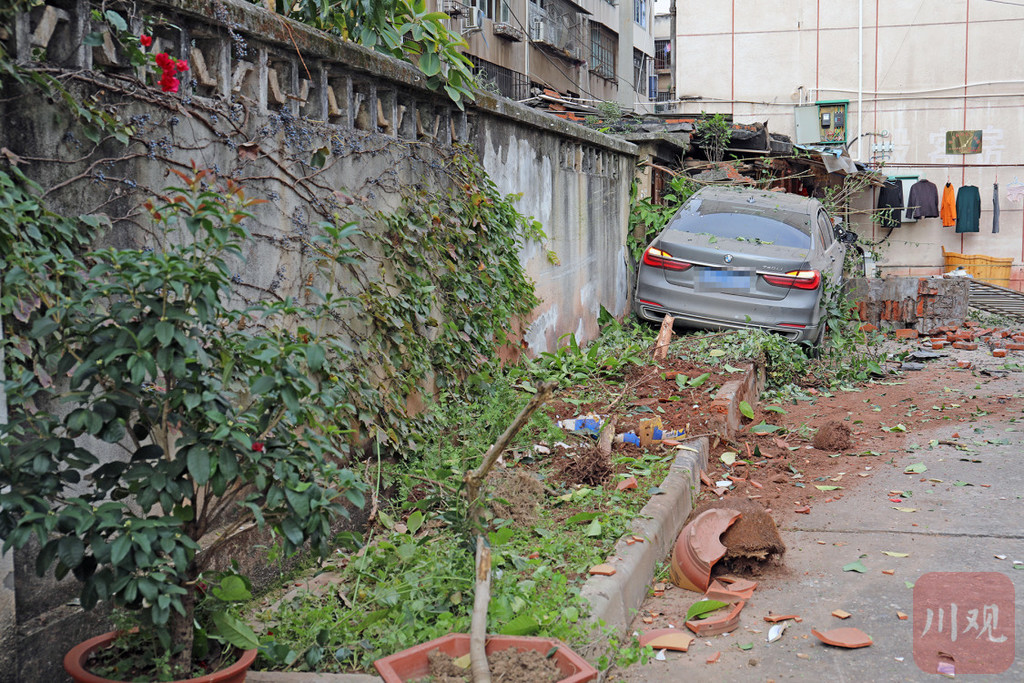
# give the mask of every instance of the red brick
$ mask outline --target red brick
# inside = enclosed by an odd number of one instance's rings
[[[931,344],[931,348],[934,350],[943,349],[946,343],[946,341],[932,340]]]
[[[961,361],[957,361],[957,367],[963,369],[969,369],[974,365],[969,361],[959,360]]]
[[[919,334],[917,330],[912,328],[908,328],[904,329],[895,329],[895,337],[899,339],[915,339],[919,337]]]
[[[1012,338],[1014,342],[1020,343],[1024,343],[1024,335],[1014,335]]]
[[[979,345],[975,342],[958,341],[953,344],[953,348],[964,350],[977,350]]]
[[[1024,343],[1005,343],[1005,349],[1013,351],[1024,351]]]
[[[1010,333],[1004,330],[994,330],[991,336],[1002,338],[1010,337]]]
[[[994,330],[991,328],[987,328],[985,329],[977,329],[973,330],[972,335],[975,339],[984,336],[991,334]]]
[[[870,323],[866,323],[860,326],[860,331],[867,333],[874,332],[878,330],[877,326]]]
[[[992,349],[992,355],[998,358],[1002,358],[1006,357],[1007,353],[1007,349]]]
[[[972,328],[977,327],[981,324],[975,321],[966,321],[962,324],[966,327]]]
[[[969,332],[959,332],[952,335],[954,341],[969,341],[973,339],[973,335]]]

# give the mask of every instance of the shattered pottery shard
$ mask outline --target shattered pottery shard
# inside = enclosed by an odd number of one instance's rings
[[[589,574],[594,575],[610,576],[616,574],[616,569],[609,564],[600,564],[590,568]]]
[[[677,629],[664,628],[650,631],[640,636],[639,641],[640,648],[651,645],[654,650],[664,649],[685,652],[687,651],[694,638],[684,631]]]
[[[738,627],[740,614],[746,603],[740,602],[735,604],[727,615],[716,618],[712,618],[700,620],[693,620],[685,622],[686,627],[701,637],[705,637],[730,632],[734,630]]]
[[[720,541],[720,536],[742,515],[738,511],[727,509],[710,509],[699,515],[683,528],[677,539],[673,549],[670,574],[672,582],[682,588],[702,593],[708,589],[712,565],[725,555],[727,549]]]
[[[854,627],[844,627],[821,632],[813,628],[811,633],[823,642],[830,645],[847,648],[859,648],[869,646],[873,644],[872,638],[859,629]]]

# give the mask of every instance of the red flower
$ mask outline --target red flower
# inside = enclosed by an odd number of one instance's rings
[[[145,47],[150,47],[153,41],[153,37],[146,35],[141,35],[139,39],[142,46]]]
[[[155,61],[158,66],[165,71],[169,69],[173,69],[174,61],[165,53],[160,53],[155,56]]]
[[[254,442],[252,445],[252,450],[256,452],[265,452],[265,444],[262,442]]]
[[[164,73],[159,82],[163,92],[177,93],[179,88],[179,80],[172,75],[169,74],[172,72],[164,72]]]
[[[183,60],[177,60],[176,65],[177,71],[182,72],[187,71],[189,68],[187,62]]]

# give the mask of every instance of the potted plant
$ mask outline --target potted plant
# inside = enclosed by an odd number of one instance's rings
[[[307,544],[320,554],[329,551],[332,520],[363,503],[364,485],[342,464],[344,431],[337,428],[337,410],[348,403],[327,380],[338,354],[318,330],[337,300],[306,307],[289,300],[241,307],[231,284],[248,236],[243,224],[253,203],[236,184],[194,169],[162,197],[145,205],[153,222],[151,248],[103,249],[75,256],[101,221],[85,216],[84,223],[52,215],[27,200],[20,205],[26,220],[0,222],[0,265],[6,275],[0,305],[5,325],[4,350],[9,423],[0,426],[0,533],[5,551],[38,540],[37,571],[42,575],[53,565],[58,579],[70,573],[81,582],[80,604],[88,610],[100,602],[135,613],[140,637],[149,638],[168,659],[168,670],[180,679],[196,673],[192,650],[213,637],[231,645],[252,646],[251,631],[223,610],[197,633],[195,617],[203,578],[218,550],[241,532],[255,526],[273,529],[287,554]],[[351,227],[324,226],[332,243],[316,251],[326,266],[353,260],[342,241],[354,231]],[[237,597],[240,577],[216,579],[223,598]],[[23,178],[3,189],[31,199]]]

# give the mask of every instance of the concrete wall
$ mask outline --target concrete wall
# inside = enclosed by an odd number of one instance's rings
[[[706,3],[677,2],[677,86],[679,95],[701,98],[682,106],[683,112],[727,112],[742,124],[767,120],[772,131],[794,134],[793,106],[802,102],[849,99],[849,150],[858,161],[882,164],[889,175],[926,177],[941,188],[948,180],[955,188],[970,184],[980,188],[982,202],[980,232],[960,235],[934,218],[902,224],[879,248],[882,274],[927,275],[943,271],[942,247],[953,252],[1014,258],[1013,287],[1024,290],[1024,201],[1007,196],[1007,184],[1024,174],[1024,43],[1019,39],[1024,26],[1024,12],[1019,6],[978,0],[859,2],[844,0],[730,0],[716,3],[712,12]],[[982,154],[946,155],[945,133],[952,130],[983,130]],[[871,241],[883,241],[888,233],[863,220],[856,230]],[[1000,233],[992,234],[993,183],[999,180]],[[875,195],[864,200],[864,206],[875,206]]]
[[[532,354],[555,349],[564,333],[575,333],[582,343],[596,336],[600,306],[620,317],[629,311],[625,250],[629,187],[637,150],[633,145],[485,93],[463,112],[443,96],[427,89],[422,74],[410,66],[297,25],[240,0],[178,0],[139,7],[140,16],[166,20],[152,49],[187,59],[192,67],[182,91],[172,97],[144,87],[115,50],[78,47],[81,37],[104,26],[90,23],[88,2],[73,0],[20,17],[13,29],[12,54],[29,63],[35,50],[45,49],[50,62],[75,74],[64,81],[79,102],[96,96],[104,110],[133,127],[129,148],[109,142],[94,147],[63,108],[5,87],[0,110],[0,146],[34,161],[23,169],[46,187],[69,182],[47,198],[56,208],[76,213],[104,212],[120,220],[106,239],[122,246],[142,246],[160,236],[148,235],[138,202],[170,184],[167,168],[187,168],[192,162],[243,182],[249,196],[268,200],[255,208],[245,265],[238,264],[236,286],[239,302],[266,297],[302,296],[321,264],[310,244],[318,223],[345,209],[352,216],[395,207],[406,190],[418,186],[450,189],[444,162],[455,144],[472,146],[502,193],[521,193],[517,208],[541,221],[547,240],[526,245],[520,256],[542,299],[524,335]],[[0,652],[19,652],[21,671],[0,666],[0,680],[60,680],[60,654],[95,628],[102,612],[84,619],[72,602],[78,588],[33,577],[30,551],[0,561],[0,608]],[[329,151],[322,169],[310,164],[312,153],[321,148]],[[373,257],[379,247],[367,242],[361,245]],[[366,277],[376,277],[374,262],[369,263]],[[18,631],[11,641],[11,619]]]

